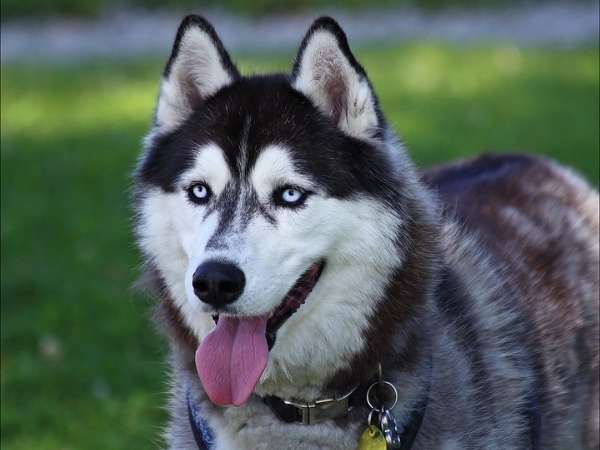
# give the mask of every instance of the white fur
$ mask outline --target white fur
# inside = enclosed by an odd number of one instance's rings
[[[218,214],[211,214],[204,220],[204,207],[190,204],[185,189],[191,182],[202,181],[208,183],[215,196],[221,193],[231,176],[221,149],[213,143],[198,149],[196,160],[192,167],[184,173],[178,182],[174,193],[166,193],[157,188],[147,192],[142,203],[141,216],[138,232],[142,249],[159,268],[165,279],[169,292],[182,312],[186,323],[200,339],[212,329],[213,322],[208,315],[202,313],[201,303],[194,295],[191,279],[196,266],[198,248],[202,250],[218,225]]]
[[[224,189],[226,185],[231,179],[231,173],[222,150],[215,143],[210,143],[197,150],[197,156],[192,167],[181,176],[178,184],[181,188],[185,188],[195,182],[204,182],[209,186],[213,194],[218,196]]]
[[[190,26],[181,40],[178,54],[172,65],[168,77],[162,80],[156,112],[156,126],[162,132],[172,130],[183,122],[194,109],[186,90],[191,88],[195,89],[199,98],[206,98],[233,81],[229,74],[222,65],[220,56],[210,36],[199,28]]]
[[[169,293],[182,312],[186,325],[198,336],[204,337],[213,326],[209,316],[202,314],[198,301],[189,301],[186,292],[188,288],[185,282],[189,257],[183,247],[189,242],[189,232],[191,223],[184,199],[181,192],[166,193],[157,187],[146,193],[141,205],[141,218],[137,229],[140,245],[145,254],[160,270],[168,289]],[[207,230],[216,228],[216,218],[212,217],[209,223],[205,223],[203,229]]]
[[[251,175],[251,181],[261,202],[267,202],[274,188],[286,184],[294,185],[306,189],[315,189],[316,187],[308,178],[298,173],[286,149],[280,145],[272,145],[262,150],[255,163]]]
[[[318,396],[322,382],[337,370],[346,366],[351,356],[361,351],[364,345],[364,331],[393,269],[401,263],[400,257],[392,243],[400,219],[375,201],[364,198],[350,200],[316,199],[305,217],[306,223],[298,231],[294,240],[299,246],[309,246],[313,253],[319,248],[321,255],[326,258],[326,267],[320,279],[302,307],[290,318],[278,332],[277,344],[271,351],[269,364],[257,392],[263,394],[274,394],[294,397],[301,391],[305,394],[314,388],[308,395]],[[284,241],[289,238],[283,234],[280,239]]]
[[[356,72],[340,49],[336,37],[326,30],[315,31],[310,39],[301,58],[299,73],[293,84],[296,89],[309,97],[318,108],[326,114],[332,116],[332,94],[329,88],[332,84],[343,84],[345,97],[342,101],[343,109],[338,120],[338,127],[350,135],[361,138],[369,137],[372,131],[378,124],[373,95],[366,78]]]

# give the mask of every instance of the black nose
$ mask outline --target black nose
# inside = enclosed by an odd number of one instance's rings
[[[245,277],[243,272],[234,264],[214,261],[209,261],[199,265],[193,276],[193,286],[196,296],[202,301],[213,306],[218,307],[234,302],[241,294],[245,285]]]

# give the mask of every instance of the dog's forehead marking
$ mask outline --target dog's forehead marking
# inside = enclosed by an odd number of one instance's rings
[[[219,195],[225,188],[227,184],[232,178],[232,174],[222,149],[216,144],[211,142],[199,148],[192,167],[185,172],[181,178],[181,184],[185,186],[197,181],[201,181],[207,183],[215,195]]]
[[[261,202],[265,202],[268,198],[274,188],[284,184],[293,184],[300,187],[309,188],[312,183],[304,176],[299,172],[293,161],[287,148],[281,145],[267,145],[259,155],[253,167],[249,178]]]
[[[219,218],[218,225],[214,233],[206,244],[206,248],[212,250],[223,249],[227,248],[226,239],[227,234],[231,234],[232,231],[237,228],[236,225],[237,219],[236,212],[239,208],[240,200],[240,193],[238,188],[232,184],[229,184],[220,197],[215,205],[207,210],[206,214],[209,215],[216,211],[219,211]]]
[[[252,120],[250,115],[247,115],[245,119],[241,135],[239,145],[238,143],[239,152],[236,159],[237,169],[240,176],[244,176],[246,173],[248,162],[248,141]]]

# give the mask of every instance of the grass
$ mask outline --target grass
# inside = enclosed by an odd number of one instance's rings
[[[128,290],[137,273],[138,256],[132,242],[128,193],[130,172],[152,112],[160,65],[156,60],[121,63],[103,61],[69,66],[11,66],[2,68],[1,203],[1,318],[1,447],[10,450],[155,448],[159,443],[159,428],[164,420],[164,344],[154,333],[147,316],[148,302]],[[499,47],[465,49],[413,44],[358,52],[371,75],[392,125],[398,129],[418,164],[429,164],[474,154],[484,149],[533,151],[550,156],[581,171],[596,186],[599,180],[599,59],[597,49],[573,51],[527,50]],[[247,56],[240,59],[245,72],[288,68],[290,57]]]

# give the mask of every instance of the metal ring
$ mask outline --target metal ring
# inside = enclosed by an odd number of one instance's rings
[[[372,384],[368,389],[366,394],[366,398],[368,406],[372,409],[378,412],[382,412],[384,409],[389,410],[393,409],[397,402],[398,398],[398,394],[397,390],[393,384],[389,381],[381,380],[382,381],[377,381]],[[382,384],[390,388],[394,395],[394,400],[391,407],[387,408],[383,407],[379,409],[373,406],[370,399],[370,395],[372,388],[378,384]]]

